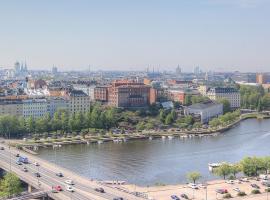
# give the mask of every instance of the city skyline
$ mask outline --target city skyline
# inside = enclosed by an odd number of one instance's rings
[[[185,71],[192,71],[196,65],[205,71],[211,70],[218,71],[240,71],[263,72],[268,70],[270,63],[268,53],[270,49],[270,29],[268,25],[270,3],[265,0],[230,0],[180,1],[145,1],[127,2],[118,0],[113,2],[101,1],[53,1],[39,2],[31,1],[23,2],[14,0],[0,3],[0,22],[2,27],[0,53],[0,66],[12,66],[15,61],[26,61],[30,69],[46,69],[55,65],[61,70],[70,70],[75,68],[79,70],[87,70],[90,64],[93,70],[144,70],[148,67],[158,70],[174,70],[178,64]]]

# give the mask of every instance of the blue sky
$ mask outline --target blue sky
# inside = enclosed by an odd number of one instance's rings
[[[102,69],[135,70],[144,69],[148,66],[166,70],[173,69],[179,64],[187,72],[197,65],[206,70],[213,70],[270,71],[270,0],[264,0],[135,0],[48,0],[44,1],[30,0],[0,0],[0,65],[12,66],[16,60],[22,61],[26,60],[30,68],[45,68],[55,65],[62,69],[87,69],[89,64],[94,69]]]

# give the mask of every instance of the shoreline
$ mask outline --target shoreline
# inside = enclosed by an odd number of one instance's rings
[[[59,145],[63,145],[86,144],[100,144],[106,142],[122,143],[131,140],[144,140],[149,139],[149,140],[161,138],[166,139],[171,139],[175,137],[184,138],[202,137],[209,136],[215,136],[219,134],[223,133],[239,125],[243,121],[247,119],[253,119],[255,118],[259,120],[266,119],[270,118],[268,115],[263,115],[259,113],[250,113],[248,114],[243,114],[235,121],[225,126],[214,129],[203,129],[180,131],[172,131],[171,129],[165,130],[158,132],[148,131],[144,131],[141,133],[137,132],[133,134],[125,134],[110,136],[106,136],[100,137],[94,136],[86,138],[82,138],[82,136],[69,137],[65,138],[51,139],[43,139],[36,141],[12,140],[5,140],[10,142],[10,145],[14,146],[34,155],[39,154],[35,151],[41,148],[46,148],[53,147]]]

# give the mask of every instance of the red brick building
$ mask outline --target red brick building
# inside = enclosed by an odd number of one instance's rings
[[[99,87],[95,87],[94,90],[94,100],[96,101],[107,102],[108,100],[108,86],[97,86]]]

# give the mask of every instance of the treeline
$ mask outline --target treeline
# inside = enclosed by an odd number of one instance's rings
[[[7,138],[9,137],[14,138],[20,137],[26,134],[30,134],[55,132],[59,131],[62,133],[75,132],[79,132],[83,129],[95,128],[96,129],[109,129],[117,126],[118,121],[119,117],[116,108],[103,108],[98,104],[93,106],[89,112],[85,113],[80,112],[73,115],[71,115],[65,110],[60,110],[54,113],[54,117],[50,117],[49,113],[42,117],[36,119],[32,117],[26,118],[7,115],[3,116],[0,116],[0,136]]]
[[[233,122],[240,117],[240,110],[237,110],[233,112],[229,112],[225,114],[220,116],[217,118],[213,118],[209,123],[210,127],[216,128],[217,127],[223,125],[227,125]]]
[[[270,94],[265,92],[264,88],[261,86],[242,86],[241,84],[240,88],[241,100],[241,107],[247,109],[255,109],[259,111],[264,110],[270,110]]]
[[[213,171],[213,173],[223,178],[224,179],[229,176],[232,175],[235,179],[237,174],[241,172],[245,175],[249,177],[255,177],[259,175],[260,174],[267,174],[270,170],[270,156],[265,156],[267,157],[246,157],[243,159],[238,163],[233,164],[223,163]]]

